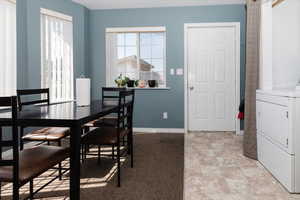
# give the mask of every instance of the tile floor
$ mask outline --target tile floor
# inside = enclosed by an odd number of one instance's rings
[[[190,133],[185,136],[185,163],[184,200],[296,200],[300,199],[300,195],[292,195],[287,192],[271,175],[260,163],[247,158],[242,155],[242,136],[236,136],[232,133],[221,132],[217,133]]]

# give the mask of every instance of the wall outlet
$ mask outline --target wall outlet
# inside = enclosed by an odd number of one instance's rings
[[[178,76],[182,76],[183,74],[183,69],[182,68],[178,68],[177,70],[176,68],[176,73]]]
[[[168,119],[168,113],[167,112],[163,112],[163,119]]]

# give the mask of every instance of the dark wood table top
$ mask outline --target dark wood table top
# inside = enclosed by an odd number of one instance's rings
[[[70,102],[48,105],[25,106],[23,110],[18,112],[18,121],[17,119],[18,126],[31,127],[71,127],[70,142],[70,190],[69,192],[71,200],[79,200],[80,198],[80,142],[82,131],[81,127],[86,123],[93,120],[111,113],[118,111],[118,103],[115,101],[111,101],[109,102],[105,101],[105,105],[102,104],[102,101],[98,100],[96,101],[92,101],[90,106],[82,107],[78,107],[75,102]],[[11,126],[11,111],[7,110],[0,110],[0,128],[3,126]]]
[[[36,126],[40,125],[43,126],[47,125],[66,126],[71,126],[73,122],[85,123],[91,120],[105,115],[117,110],[118,106],[113,102],[105,105],[103,105],[101,100],[92,101],[90,106],[78,107],[75,102],[70,102],[47,105],[43,105],[29,106],[25,107],[22,111],[18,112],[18,120],[21,125],[29,125]],[[0,112],[0,125],[3,125],[11,120],[11,112],[8,110],[4,110]]]

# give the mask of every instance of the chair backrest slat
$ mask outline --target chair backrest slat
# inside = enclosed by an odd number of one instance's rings
[[[13,141],[0,141],[0,146],[3,147],[9,147],[13,146]]]
[[[26,105],[32,105],[45,103],[49,105],[50,104],[49,89],[50,88],[45,88],[47,89],[33,89],[17,90],[18,101],[19,109],[22,110],[22,107]],[[22,99],[21,97],[25,96],[34,95],[44,95],[42,94],[46,95],[46,98],[42,99],[42,96],[41,97],[41,99],[35,100],[22,101]]]
[[[112,103],[117,105],[119,97],[120,97],[120,93],[121,91],[125,91],[128,89],[124,88],[108,87],[102,87],[102,105],[110,105]],[[115,113],[117,113],[116,111]]]
[[[0,166],[12,166],[15,161],[13,160],[1,160],[0,162]]]
[[[40,94],[44,94],[49,92],[49,88],[45,88],[43,89],[31,89],[17,90],[17,94],[18,93],[21,95],[27,95]]]
[[[34,101],[26,102],[20,103],[23,105],[21,106],[27,105],[31,105],[44,103],[48,103],[48,100],[36,100]]]
[[[107,91],[108,92],[115,91],[119,92],[120,91],[125,91],[128,89],[124,87],[102,87],[102,91],[105,91],[103,92]]]
[[[104,99],[117,99],[119,97],[117,96],[103,96]]]
[[[0,107],[11,107],[12,105],[12,97],[0,97]]]
[[[102,102],[108,101],[113,99],[118,100],[119,96],[119,92],[122,91],[126,91],[126,88],[122,88],[108,87],[102,87]]]

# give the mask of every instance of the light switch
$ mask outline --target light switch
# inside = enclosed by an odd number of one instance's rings
[[[168,112],[163,112],[163,119],[168,119]]]
[[[177,70],[176,68],[176,74],[180,76],[183,75],[183,69],[182,68],[178,68]]]
[[[174,69],[172,69],[174,68],[170,69],[170,75],[174,75],[175,73]]]

